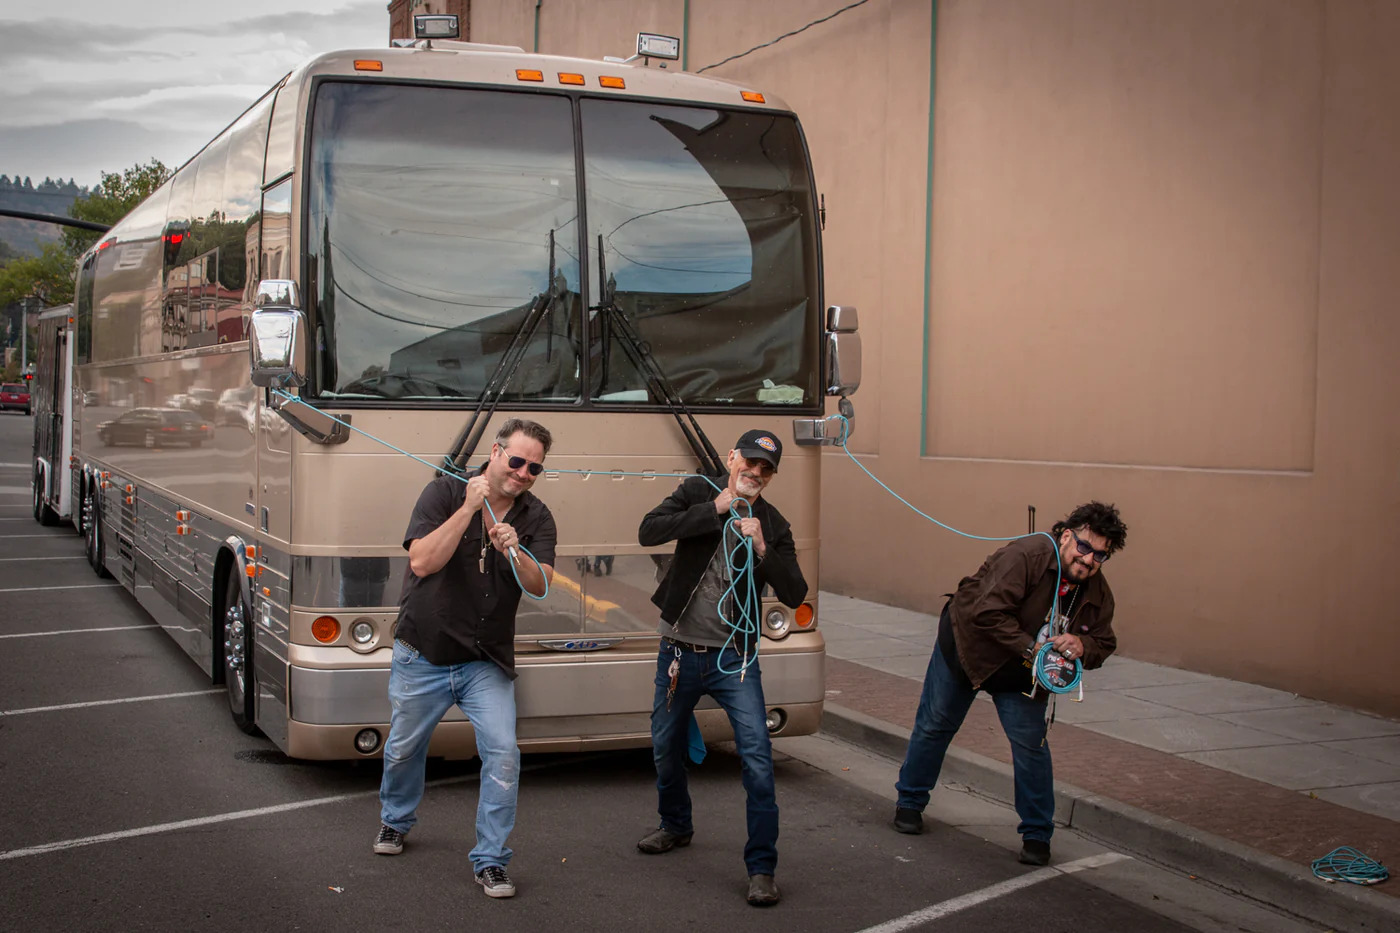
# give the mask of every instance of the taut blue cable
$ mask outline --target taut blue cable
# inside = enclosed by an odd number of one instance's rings
[[[1057,579],[1063,579],[1063,569],[1058,545],[1053,536],[1046,532],[1033,532],[1028,534],[1003,537],[990,537],[971,534],[950,526],[927,514],[902,497],[877,477],[856,458],[847,445],[850,429],[849,419],[844,415],[836,414],[842,425],[839,445],[853,463],[879,486],[912,511],[936,525],[955,534],[971,539],[990,542],[1011,541],[1039,535],[1050,540],[1057,565]],[[1060,678],[1049,676],[1049,666],[1053,663],[1047,660],[1052,645],[1047,641],[1038,650],[1032,665],[1034,682],[1051,692],[1059,694],[1070,692],[1081,683],[1082,663],[1075,658],[1073,680],[1067,686],[1059,682]],[[1059,619],[1058,605],[1059,590],[1057,585],[1052,601],[1052,636],[1055,622]]]
[[[718,609],[721,620],[730,628],[730,634],[723,647],[729,647],[739,635],[745,636],[744,662],[738,670],[740,674],[757,659],[759,626],[759,618],[753,617],[750,606],[757,605],[756,588],[754,584],[752,539],[736,533],[739,540],[735,546],[726,551],[726,559],[732,578],[720,601]],[[285,400],[302,405],[379,444],[427,466],[434,471],[467,482],[464,478],[455,473],[404,450],[325,411],[281,389],[273,388],[272,392]],[[548,597],[549,581],[544,576],[541,564],[527,548],[520,546],[520,550],[539,567],[545,586],[544,592],[537,597],[523,586],[514,560],[510,565],[516,581],[524,595],[539,602]],[[733,530],[733,522],[752,515],[752,509],[746,500],[736,497],[730,506],[731,522],[725,523],[722,543]],[[703,474],[607,471],[612,475],[688,478],[695,475],[701,476],[719,493],[723,488]],[[738,620],[730,620],[724,610],[725,599],[734,594],[740,607]],[[752,600],[739,599],[736,589],[741,578],[746,579],[748,593]],[[593,476],[597,471],[560,469],[551,472]],[[749,636],[753,636],[754,654],[750,659],[747,648]],[[489,503],[482,500],[494,522],[497,518]],[[749,516],[742,515],[737,507],[742,502],[749,512]]]

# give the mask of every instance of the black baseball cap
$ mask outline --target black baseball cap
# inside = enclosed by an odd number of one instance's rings
[[[775,434],[768,431],[756,429],[744,433],[736,443],[735,449],[746,458],[763,460],[771,464],[776,473],[782,453],[782,444]]]

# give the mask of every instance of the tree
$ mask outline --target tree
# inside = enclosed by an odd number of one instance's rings
[[[138,164],[119,173],[101,172],[101,181],[87,198],[75,200],[70,212],[72,218],[113,225],[167,180],[171,173],[163,163],[154,158],[145,164]],[[64,245],[75,260],[101,237],[100,233],[75,228],[64,228],[63,237]]]
[[[30,296],[40,297],[49,306],[72,302],[77,259],[103,235],[97,232],[65,227],[60,244],[47,244],[39,256],[12,260],[0,270],[0,307]],[[138,164],[119,173],[101,173],[101,181],[88,197],[75,200],[69,212],[73,218],[113,225],[160,186],[170,175],[169,169],[156,158],[145,164]]]

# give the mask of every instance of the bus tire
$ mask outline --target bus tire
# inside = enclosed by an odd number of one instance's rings
[[[229,567],[223,604],[222,627],[224,648],[223,657],[223,672],[230,712],[235,725],[245,734],[256,735],[259,731],[255,721],[253,663],[252,647],[253,641],[252,616],[245,603],[235,565]]]
[[[83,497],[85,550],[90,565],[99,578],[107,579],[112,576],[105,566],[105,543],[102,531],[101,513],[96,490],[92,489]]]
[[[42,526],[51,526],[57,524],[58,516],[47,503],[44,499],[43,494],[44,479],[42,470],[36,467],[33,476],[32,490],[33,494],[33,512],[35,520]]]

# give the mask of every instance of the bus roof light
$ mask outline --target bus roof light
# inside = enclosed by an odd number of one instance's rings
[[[657,58],[671,60],[678,60],[680,56],[680,42],[678,38],[659,34],[637,33],[637,55],[650,58]]]
[[[625,81],[622,77],[612,76],[599,76],[599,82],[600,86],[608,88],[621,89],[625,89],[626,86]]]
[[[525,69],[516,69],[516,78],[521,81],[540,82],[544,81],[543,72],[539,70]]]
[[[585,80],[583,74],[569,73],[558,73],[558,77],[559,83],[567,85],[585,85]]]
[[[460,35],[458,16],[454,14],[416,14],[414,18],[415,39],[457,39]]]
[[[354,69],[360,71],[383,72],[383,63],[379,60],[354,60]]]
[[[764,95],[762,93],[751,91],[741,91],[741,97],[744,101],[752,103],[757,103],[761,104],[766,102]]]

